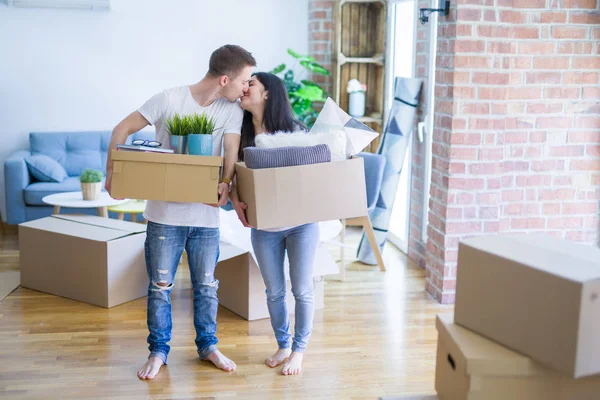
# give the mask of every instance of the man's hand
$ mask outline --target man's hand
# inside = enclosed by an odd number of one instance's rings
[[[108,169],[106,175],[105,184],[105,188],[109,195],[114,198],[111,193],[112,175],[112,169]],[[116,198],[114,199],[117,200],[122,200],[124,199]]]
[[[244,203],[240,201],[241,202],[233,202],[233,206],[237,214],[239,219],[242,223],[244,227],[252,227],[248,222],[246,217],[246,213],[245,210],[247,209],[247,205]]]
[[[227,201],[229,194],[229,184],[225,183],[226,182],[223,182],[219,183],[218,188],[219,200],[217,204],[218,207],[224,206],[227,202]]]
[[[150,123],[138,111],[134,111],[119,123],[113,130],[109,146],[106,167],[106,171],[105,190],[112,196],[111,189],[112,182],[113,162],[111,158],[111,152],[117,149],[117,144],[122,144],[126,142],[128,136],[146,127]]]

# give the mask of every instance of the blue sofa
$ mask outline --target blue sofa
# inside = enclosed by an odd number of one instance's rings
[[[51,215],[53,208],[42,202],[42,197],[54,193],[76,191],[80,190],[79,177],[84,169],[89,168],[97,169],[105,172],[107,153],[111,135],[111,131],[87,131],[83,132],[34,132],[29,134],[30,150],[19,150],[10,155],[4,164],[7,219],[7,224],[17,224]],[[57,161],[65,168],[68,176],[63,182],[38,182],[30,175],[25,158],[33,154],[43,154]],[[141,131],[130,136],[128,142],[134,139],[149,139],[154,138],[154,133]],[[61,213],[83,213],[96,214],[96,209],[77,209],[61,208]]]

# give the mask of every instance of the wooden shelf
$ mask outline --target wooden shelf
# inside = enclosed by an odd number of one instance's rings
[[[374,64],[384,66],[384,56],[381,54],[371,57],[347,57],[342,53],[337,53],[337,61],[339,65],[342,65],[348,63]]]
[[[383,127],[384,87],[386,63],[385,55],[386,51],[385,37],[387,16],[387,0],[338,0],[336,7],[335,24],[336,28],[335,37],[335,50],[333,54],[334,89],[334,99],[343,110],[348,111],[349,96],[346,89],[349,80],[356,79],[367,85],[365,104],[365,116],[357,119],[381,134]],[[366,151],[376,151],[379,144],[380,136],[370,146]]]
[[[339,30],[339,39],[337,51],[346,57],[357,58],[371,58],[381,56],[385,53],[386,7],[385,1],[353,1],[351,2],[342,2],[338,3],[337,23],[341,25]]]
[[[347,111],[348,109],[349,96],[347,92],[347,84],[350,79],[357,79],[362,83],[367,84],[366,97],[366,108],[365,112],[367,116],[373,113],[377,113],[383,116],[383,102],[384,80],[385,70],[383,65],[371,63],[346,63],[338,66],[339,87],[336,101],[341,108]]]
[[[380,113],[371,113],[362,117],[357,117],[356,119],[360,122],[367,124],[371,123],[375,123],[381,125],[382,125],[383,121],[383,119]]]

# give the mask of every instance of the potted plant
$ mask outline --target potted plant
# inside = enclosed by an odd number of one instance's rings
[[[296,117],[310,129],[318,117],[318,112],[327,98],[327,93],[316,83],[310,80],[301,78],[311,74],[317,74],[329,76],[330,72],[316,61],[314,57],[301,55],[291,49],[287,49],[287,53],[296,60],[293,67],[286,69],[286,64],[282,63],[269,72],[279,75],[283,73],[283,81],[286,87],[291,106]],[[297,64],[304,67],[297,72]]]
[[[89,169],[85,169],[80,177],[81,188],[83,196],[83,200],[96,200],[101,192],[102,184],[103,173],[98,170]]]
[[[187,146],[187,137],[190,131],[190,124],[191,120],[189,116],[181,116],[177,113],[176,113],[165,121],[166,126],[171,138],[171,145],[174,150],[176,154],[185,154]]]
[[[194,114],[190,117],[190,132],[188,136],[188,144],[189,154],[208,156],[212,156],[213,152],[213,137],[212,135],[215,129],[215,124],[213,116],[209,118],[204,112],[202,115]]]

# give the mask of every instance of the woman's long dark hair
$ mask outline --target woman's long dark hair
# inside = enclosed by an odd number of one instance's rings
[[[258,72],[253,74],[256,79],[261,82],[268,93],[263,119],[264,126],[267,132],[272,133],[279,131],[290,132],[300,129],[308,130],[301,123],[294,118],[292,109],[289,102],[286,88],[282,80],[274,74],[262,72]],[[238,158],[243,161],[243,148],[255,146],[255,131],[252,119],[252,114],[244,109],[244,113],[241,132],[241,140]]]

